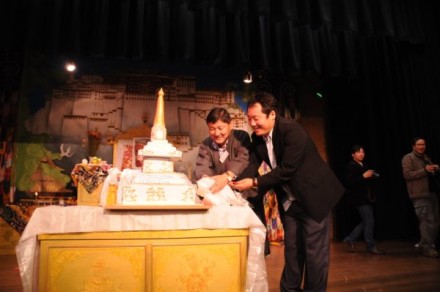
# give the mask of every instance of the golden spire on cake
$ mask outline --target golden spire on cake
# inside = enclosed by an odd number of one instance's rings
[[[138,155],[148,158],[144,160],[144,170],[147,161],[149,157],[159,157],[163,158],[168,157],[182,157],[182,152],[176,149],[172,144],[167,141],[167,131],[165,126],[164,111],[164,92],[162,88],[158,92],[158,97],[155,116],[154,122],[153,126],[151,130],[151,140],[143,148],[138,151]]]
[[[154,122],[154,126],[159,125],[165,127],[164,110],[164,92],[162,88],[160,88],[160,90],[158,92],[158,96],[156,108],[156,112]]]
[[[164,109],[164,92],[162,88],[158,91],[158,97],[157,101],[155,117],[154,122],[151,133],[151,138],[153,141],[158,140],[166,140],[167,131],[165,126]]]

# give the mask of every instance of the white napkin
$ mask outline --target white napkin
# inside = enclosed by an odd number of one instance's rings
[[[239,206],[243,206],[248,205],[248,202],[242,197],[241,193],[234,191],[228,184],[224,187],[218,192],[214,194],[209,190],[215,181],[209,177],[204,177],[197,181],[197,194],[203,198],[204,196],[203,203],[207,203],[216,206],[216,205]]]

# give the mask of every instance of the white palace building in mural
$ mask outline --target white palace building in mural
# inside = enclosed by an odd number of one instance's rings
[[[165,120],[169,136],[183,148],[191,148],[201,143],[208,135],[205,119],[208,112],[214,107],[226,107],[233,118],[234,127],[247,130],[247,123],[243,110],[235,103],[234,92],[225,90],[197,90],[195,77],[173,77],[154,75],[126,75],[106,77],[94,75],[84,75],[79,78],[71,80],[62,86],[53,89],[52,95],[46,98],[46,107],[37,113],[26,122],[27,129],[34,134],[47,134],[62,141],[76,144],[87,143],[89,131],[97,131],[103,136],[101,144],[109,144],[119,134],[144,124],[152,125],[156,108],[157,92],[160,87],[164,87],[165,95]]]

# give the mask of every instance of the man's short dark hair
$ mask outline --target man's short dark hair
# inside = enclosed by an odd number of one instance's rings
[[[415,146],[418,140],[426,140],[424,138],[420,137],[415,137],[414,139],[413,137],[412,144],[410,145]]]
[[[218,107],[211,109],[206,118],[206,123],[215,123],[220,120],[225,123],[230,123],[232,119],[231,119],[230,115],[226,109]]]
[[[271,94],[264,92],[260,92],[262,93],[258,93],[248,102],[247,106],[247,110],[248,109],[258,103],[260,104],[262,108],[262,112],[266,114],[266,116],[268,116],[272,110],[276,112],[274,113],[278,113],[278,103],[274,96]]]
[[[353,146],[351,150],[351,154],[353,154],[361,150],[362,149],[363,149],[365,148],[361,145],[357,144]]]

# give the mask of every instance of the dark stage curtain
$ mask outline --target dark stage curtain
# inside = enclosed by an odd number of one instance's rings
[[[417,225],[401,173],[400,160],[404,154],[411,151],[410,141],[415,136],[424,136],[428,144],[428,151],[436,162],[440,162],[439,111],[439,22],[440,6],[437,1],[419,0],[172,0],[16,0],[1,2],[0,17],[1,49],[9,51],[26,48],[53,54],[176,63],[184,63],[265,71],[273,84],[282,80],[294,81],[299,76],[317,76],[322,79],[322,89],[326,105],[327,149],[330,164],[341,178],[344,166],[350,158],[349,148],[356,143],[365,144],[368,162],[381,173],[377,205],[377,238],[417,237]],[[349,229],[347,206],[344,199],[336,209],[335,229],[337,237],[342,237]]]
[[[343,180],[343,167],[351,159],[350,148],[355,144],[363,144],[366,149],[366,162],[381,174],[377,188],[378,196],[376,206],[376,234],[379,239],[391,239],[402,238],[418,240],[418,224],[410,201],[407,194],[405,181],[402,176],[401,159],[407,153],[411,152],[411,140],[419,135],[427,140],[427,152],[435,162],[440,163],[440,134],[438,130],[440,102],[438,95],[439,89],[439,27],[433,15],[439,13],[439,8],[436,4],[430,7],[432,14],[427,11],[419,15],[424,21],[416,22],[424,27],[423,40],[416,42],[408,37],[401,41],[386,36],[380,37],[357,37],[355,46],[359,48],[358,53],[357,76],[343,76],[327,77],[324,88],[327,95],[327,138],[329,156],[332,161],[332,165]],[[351,229],[356,215],[350,214],[348,201],[344,197],[336,208],[336,236],[341,240]],[[405,13],[401,13],[402,26],[408,28],[407,33],[417,28],[410,22],[403,25],[404,20],[408,17]],[[399,25],[395,30],[404,31]]]
[[[423,19],[426,12],[425,1],[409,0],[357,0],[280,0],[276,1],[262,0],[174,0],[71,0],[67,1],[49,0],[15,0],[2,3],[2,19],[5,25],[1,27],[4,45],[30,48],[51,53],[72,54],[149,60],[188,61],[204,64],[262,69],[289,74],[357,75],[360,68],[356,61],[360,53],[356,45],[365,38],[375,41],[386,36],[396,42],[419,44],[427,41]]]

